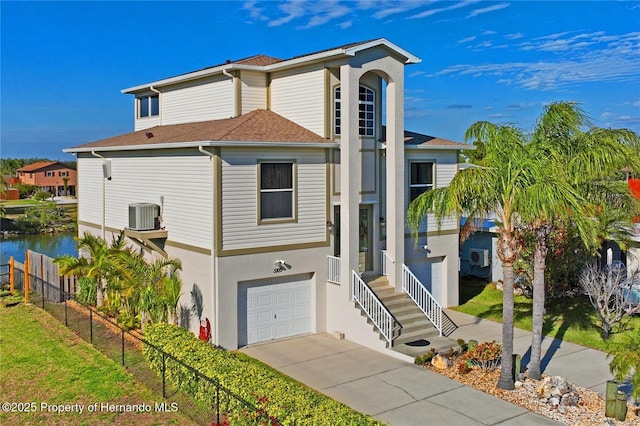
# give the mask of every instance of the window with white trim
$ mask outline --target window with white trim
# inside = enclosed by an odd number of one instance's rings
[[[370,88],[363,86],[359,86],[358,112],[359,116],[359,135],[364,136],[373,136],[375,127],[375,94]],[[334,95],[335,101],[334,107],[335,115],[335,124],[334,131],[336,135],[341,135],[341,91],[340,87],[336,87]]]
[[[149,95],[147,96],[142,96],[137,98],[138,108],[138,117],[140,118],[159,115],[159,95]]]
[[[421,194],[429,190],[433,189],[433,162],[412,162],[410,165],[410,186],[409,190],[410,194],[410,202],[416,199]]]
[[[67,171],[60,171],[58,176],[65,177],[69,176],[69,172]]]
[[[259,218],[261,221],[279,219],[293,219],[295,210],[294,199],[294,165],[290,162],[259,162],[259,168],[260,190]]]
[[[46,171],[45,174],[46,177],[53,177],[55,176],[55,172],[53,171]]]

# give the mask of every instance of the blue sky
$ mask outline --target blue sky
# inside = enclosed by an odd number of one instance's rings
[[[353,42],[384,37],[422,59],[422,63],[406,67],[406,129],[462,142],[465,130],[475,121],[486,120],[495,123],[513,123],[526,130],[532,128],[544,105],[552,101],[574,101],[580,103],[597,127],[628,128],[640,133],[640,1],[632,1],[454,1],[348,1],[328,0],[320,1],[88,2],[0,2],[1,59],[0,82],[0,157],[46,157],[71,161],[73,157],[60,151],[64,148],[133,131],[133,97],[119,93],[121,89],[260,53],[284,59]]]

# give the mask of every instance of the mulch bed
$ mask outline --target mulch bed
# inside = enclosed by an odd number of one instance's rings
[[[445,369],[439,369],[428,363],[423,367],[450,378],[466,385],[497,397],[531,411],[550,418],[564,424],[585,426],[620,425],[640,425],[640,418],[636,412],[637,408],[629,405],[626,421],[622,422],[615,419],[605,417],[605,401],[597,392],[574,385],[580,395],[580,400],[578,406],[566,407],[565,413],[561,413],[558,409],[538,399],[538,390],[540,381],[526,378],[521,382],[516,384],[516,389],[512,390],[498,389],[497,384],[500,373],[499,369],[489,372],[484,372],[478,368],[474,368],[466,374],[459,373],[458,366],[463,361],[463,357],[454,357],[452,361],[452,366]]]

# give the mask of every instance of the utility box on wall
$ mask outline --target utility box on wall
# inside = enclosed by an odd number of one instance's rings
[[[152,203],[135,203],[129,205],[129,229],[137,231],[155,230],[160,228],[159,227],[160,206]]]

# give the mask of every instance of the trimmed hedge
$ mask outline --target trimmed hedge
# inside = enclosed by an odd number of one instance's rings
[[[383,425],[371,417],[355,411],[349,407],[311,389],[256,360],[241,353],[230,352],[223,349],[213,347],[208,343],[200,340],[192,333],[175,325],[165,324],[149,325],[145,330],[145,340],[210,378],[217,380],[223,386],[258,409],[257,413],[221,392],[221,408],[230,424],[242,424],[253,423],[258,416],[267,414],[272,419],[277,419],[279,425]],[[167,381],[204,402],[212,403],[215,396],[215,390],[206,380],[198,380],[194,374],[174,361],[166,359],[166,373]],[[160,372],[162,368],[162,354],[148,345],[144,345],[144,357],[153,370]]]

